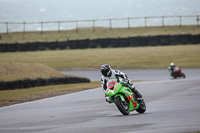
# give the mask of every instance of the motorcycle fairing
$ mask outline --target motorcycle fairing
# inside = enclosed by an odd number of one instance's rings
[[[134,96],[134,95],[130,89],[126,87],[123,88],[123,89],[125,93],[127,98],[129,101],[129,110],[131,111],[139,108],[139,104],[135,101]]]
[[[131,111],[139,108],[139,104],[137,103],[133,97],[134,97],[134,95],[131,90],[127,87],[124,87],[120,84],[122,83],[119,83],[111,81],[112,82],[108,83],[108,87],[105,92],[106,95],[110,97],[111,101],[114,102],[114,98],[118,96],[120,97],[123,102],[125,101],[124,96],[128,98],[127,99],[129,100],[129,110]]]
[[[120,83],[116,83],[115,81],[114,86],[115,87],[109,87],[111,88],[108,87],[105,92],[106,95],[108,96],[112,96],[118,93],[118,92],[122,86]],[[113,86],[112,84],[111,86]]]

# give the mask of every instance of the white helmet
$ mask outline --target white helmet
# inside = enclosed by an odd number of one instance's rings
[[[174,66],[176,65],[172,62],[171,64],[170,62],[170,66]]]

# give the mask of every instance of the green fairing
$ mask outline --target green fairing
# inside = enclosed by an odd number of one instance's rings
[[[131,90],[127,87],[122,86],[122,84],[120,83],[116,83],[113,89],[114,90],[107,89],[105,93],[108,97],[109,96],[110,99],[113,103],[114,101],[114,97],[115,99],[118,95],[120,97],[122,101],[125,101],[124,96],[131,100],[129,103],[129,109],[130,111],[138,109],[140,105],[134,100],[133,95],[134,95]],[[134,107],[133,103],[137,104],[135,108]],[[132,100],[131,98],[130,96],[132,96]]]

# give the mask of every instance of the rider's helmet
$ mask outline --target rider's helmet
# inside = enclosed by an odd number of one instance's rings
[[[170,66],[173,67],[176,65],[172,62],[171,64],[170,62]]]
[[[104,75],[106,77],[111,77],[112,73],[112,71],[110,70],[112,70],[110,66],[111,65],[105,64],[101,66],[101,71],[102,75]]]

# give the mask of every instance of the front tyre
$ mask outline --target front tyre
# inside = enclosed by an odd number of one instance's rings
[[[175,80],[176,78],[177,77],[175,72],[171,73],[171,75]]]
[[[129,105],[126,101],[122,101],[120,97],[118,95],[114,100],[115,103],[120,112],[124,115],[129,115]]]
[[[139,108],[135,110],[139,113],[144,113],[146,110],[146,105],[143,99],[140,103]]]
[[[173,75],[174,80],[175,79],[177,78],[177,74],[175,72]]]

